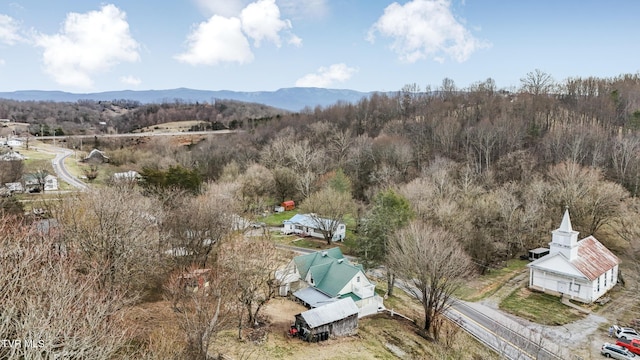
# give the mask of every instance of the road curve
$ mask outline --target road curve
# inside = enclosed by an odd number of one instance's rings
[[[68,169],[65,166],[65,159],[73,154],[73,151],[64,148],[54,147],[50,147],[51,151],[55,152],[55,157],[52,161],[52,164],[54,171],[58,177],[60,179],[66,182],[70,185],[80,190],[84,190],[89,189],[87,185],[69,173]]]

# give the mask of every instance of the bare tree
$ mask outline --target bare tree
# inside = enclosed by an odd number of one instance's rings
[[[472,269],[470,260],[452,233],[442,229],[429,226],[419,221],[414,221],[405,228],[399,231],[391,239],[388,250],[389,258],[389,265],[406,283],[406,289],[417,299],[421,302],[424,312],[424,330],[426,334],[430,332],[436,341],[439,336],[438,319],[454,300],[452,294],[460,285],[464,278],[471,274]]]
[[[246,315],[247,323],[253,327],[257,326],[259,313],[263,306],[276,295],[277,285],[275,281],[275,271],[279,264],[277,260],[277,251],[273,242],[263,237],[257,239],[239,239],[230,241],[222,246],[220,257],[220,264],[230,276],[231,290],[238,302],[241,310],[238,319],[238,337],[241,338],[244,316],[243,311]]]
[[[0,337],[12,342],[12,346],[0,347],[0,357],[6,359],[86,358],[101,359],[125,358],[130,354],[126,347],[130,328],[120,320],[121,309],[127,303],[120,293],[102,291],[98,285],[101,274],[91,269],[82,272],[78,271],[82,264],[78,262],[79,258],[70,252],[61,252],[55,237],[38,235],[34,227],[11,217],[0,217],[0,246],[4,250],[0,260]]]
[[[522,91],[535,95],[540,95],[547,94],[551,93],[555,85],[554,80],[551,75],[539,69],[535,69],[534,71],[527,73],[525,77],[520,79]]]
[[[165,286],[165,294],[171,300],[176,316],[176,320],[186,339],[185,354],[187,358],[198,360],[205,360],[209,358],[210,347],[218,331],[223,328],[229,319],[229,299],[225,297],[229,295],[229,283],[226,276],[217,266],[203,269],[195,265],[184,271],[179,271],[172,275]]]
[[[52,211],[53,215],[62,224],[65,246],[80,257],[84,269],[99,271],[100,276],[98,283],[102,289],[128,291],[145,287],[149,282],[149,275],[155,276],[156,268],[153,262],[158,260],[157,253],[159,240],[158,223],[158,211],[160,207],[153,199],[145,197],[133,189],[100,188],[88,191],[66,199],[53,206]]]
[[[257,164],[252,164],[246,171],[244,175],[240,179],[240,192],[242,196],[245,211],[256,213],[260,212],[265,209],[275,188],[275,181],[272,172],[264,166]]]
[[[236,185],[228,183],[209,183],[203,194],[196,196],[187,196],[176,198],[167,206],[162,224],[162,236],[164,245],[169,248],[162,249],[173,255],[176,261],[183,269],[190,264],[196,263],[203,269],[211,263],[215,264],[216,250],[220,243],[224,239],[236,228],[241,227],[241,219],[232,215],[238,210],[233,194],[236,190]]]

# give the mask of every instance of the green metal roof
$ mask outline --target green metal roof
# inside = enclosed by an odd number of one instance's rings
[[[311,266],[332,262],[338,259],[345,259],[339,247],[333,248],[308,254],[295,257],[294,260],[296,266],[302,278],[306,278],[307,273]],[[323,256],[324,253],[327,256]],[[347,261],[346,259],[343,261]]]
[[[352,292],[348,293],[347,293],[340,296],[340,300],[341,299],[349,297],[351,298],[356,302],[360,300],[361,300],[361,298]]]
[[[332,297],[337,296],[339,291],[345,287],[357,273],[361,271],[361,267],[352,265],[342,254],[339,247],[301,256],[294,258],[295,263],[302,278],[305,278],[310,271],[315,287],[322,292]]]

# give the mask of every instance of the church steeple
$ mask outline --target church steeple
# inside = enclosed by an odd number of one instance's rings
[[[564,214],[560,227],[558,230],[565,232],[571,233],[573,231],[569,214],[568,209],[569,208],[566,208]]]
[[[579,232],[573,230],[572,228],[568,207],[564,213],[562,221],[559,228],[553,231],[552,232],[552,240],[550,244],[550,254],[560,253],[566,257],[570,262],[577,257],[578,247],[577,245]]]

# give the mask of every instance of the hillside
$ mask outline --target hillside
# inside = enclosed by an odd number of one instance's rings
[[[124,99],[135,101],[145,104],[156,103],[170,103],[178,100],[189,103],[202,102],[212,103],[216,100],[235,100],[245,102],[258,103],[290,111],[299,111],[307,107],[326,106],[341,102],[355,102],[372,94],[353,90],[314,88],[285,88],[274,91],[241,92],[224,90],[215,91],[184,88],[157,90],[144,90],[140,91],[128,90],[93,93],[73,93],[58,91],[43,91],[33,90],[9,92],[0,92],[0,99],[8,99],[22,101],[38,101],[75,102],[79,100],[108,101]]]

